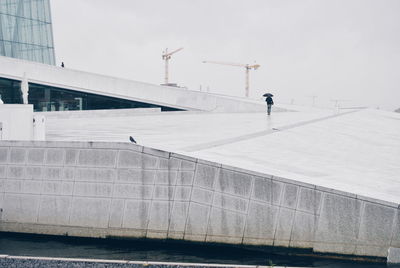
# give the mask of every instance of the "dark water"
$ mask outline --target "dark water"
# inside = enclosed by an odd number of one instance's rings
[[[232,264],[253,265],[265,265],[292,266],[301,267],[348,268],[376,268],[386,267],[386,264],[375,264],[322,259],[307,257],[302,257],[288,256],[288,254],[267,253],[262,251],[241,249],[217,245],[188,244],[160,241],[96,239],[92,239],[52,236],[26,235],[7,233],[0,233],[0,254],[23,256],[61,257],[70,258],[112,259],[119,260],[152,261],[177,262],[206,263]]]

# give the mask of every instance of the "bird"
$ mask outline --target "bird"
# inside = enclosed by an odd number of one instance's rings
[[[129,139],[131,142],[136,144],[137,143],[133,137],[131,136],[129,136]]]

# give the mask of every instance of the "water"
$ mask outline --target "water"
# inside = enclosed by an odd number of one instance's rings
[[[108,259],[123,260],[148,261],[179,262],[204,263],[234,264],[251,265],[272,265],[306,267],[343,268],[382,268],[387,266],[383,264],[360,263],[346,261],[319,259],[308,257],[298,257],[283,255],[266,253],[261,251],[241,249],[216,245],[208,245],[176,243],[163,241],[92,239],[52,236],[26,235],[10,233],[0,233],[0,254],[23,256],[59,257],[72,258]]]

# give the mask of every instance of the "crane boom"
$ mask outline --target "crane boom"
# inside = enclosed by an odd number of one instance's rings
[[[168,49],[166,49],[165,54],[164,52],[163,56],[167,57],[172,55],[182,50],[184,48],[182,47],[180,48],[179,48],[173,51],[168,53]]]
[[[246,67],[246,64],[236,63],[225,62],[211,61],[203,61],[203,63],[210,63],[215,64],[226,65],[235,66],[242,67]]]
[[[203,63],[210,63],[224,65],[234,66],[243,67],[251,69],[257,69],[261,66],[258,64],[251,65],[247,64],[235,63],[226,62],[210,61],[203,61]]]

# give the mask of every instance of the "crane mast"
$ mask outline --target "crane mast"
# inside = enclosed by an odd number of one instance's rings
[[[166,48],[162,55],[162,58],[165,62],[165,69],[164,84],[166,85],[170,82],[168,81],[169,75],[169,60],[170,60],[172,55],[182,50],[184,48],[182,47],[180,48],[175,50],[171,52],[168,52],[168,48]]]

